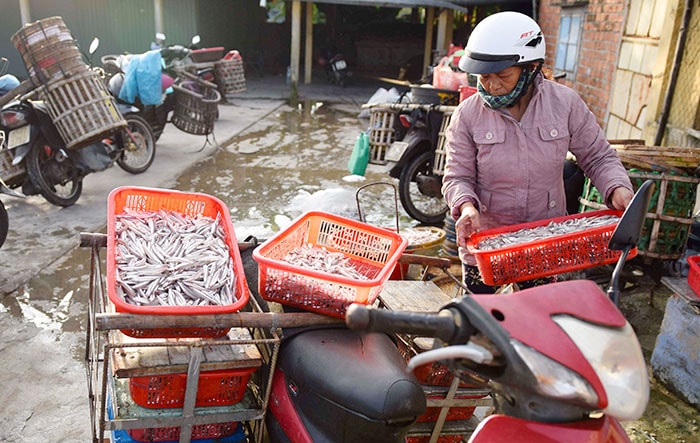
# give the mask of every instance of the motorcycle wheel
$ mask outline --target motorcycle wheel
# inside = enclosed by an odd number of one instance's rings
[[[8,232],[9,228],[9,217],[6,209],[0,200],[0,247],[3,245],[7,237]]]
[[[155,148],[156,140],[153,132],[150,126],[146,120],[136,115],[125,115],[128,131],[124,129],[117,135],[117,142],[118,146],[122,151],[117,159],[117,163],[123,170],[132,174],[138,174],[146,171],[151,165],[155,157]]]
[[[435,177],[432,171],[433,167],[434,151],[429,151],[421,154],[410,161],[401,172],[399,180],[399,195],[402,205],[410,217],[427,225],[437,225],[443,223],[448,207],[443,197],[439,191],[435,192],[436,195],[427,195],[423,193],[419,187],[419,180],[424,179],[434,179]]]
[[[42,134],[35,139],[26,158],[27,173],[34,186],[45,199],[54,205],[66,207],[74,204],[80,196],[82,191],[82,177],[80,177],[79,172],[70,158],[60,161],[55,158],[55,151],[46,142]]]

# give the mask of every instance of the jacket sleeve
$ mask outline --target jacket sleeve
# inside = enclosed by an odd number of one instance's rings
[[[619,159],[616,152],[611,146],[605,136],[603,131],[597,122],[594,115],[583,101],[575,92],[571,90],[572,96],[569,98],[573,101],[569,118],[569,125],[571,137],[570,151],[576,156],[578,164],[604,198],[605,204],[611,208],[611,196],[614,189],[618,187],[624,187],[633,191],[629,177],[626,170]]]
[[[465,106],[459,106],[455,111],[446,132],[446,159],[442,189],[443,195],[453,218],[458,219],[461,212],[459,207],[466,202],[472,202],[478,210],[480,203],[476,191],[476,158],[477,150],[465,119],[469,116]]]

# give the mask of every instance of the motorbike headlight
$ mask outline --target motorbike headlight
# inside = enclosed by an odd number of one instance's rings
[[[7,128],[12,129],[26,124],[26,116],[24,113],[13,110],[6,110],[0,113],[0,123]]]
[[[622,328],[606,327],[585,322],[579,319],[566,315],[557,315],[552,318],[567,334],[578,347],[591,365],[599,378],[608,398],[608,406],[603,412],[622,420],[636,420],[644,413],[649,397],[649,380],[645,360],[635,333],[627,321]]]
[[[542,354],[534,349],[512,338],[511,343],[513,347],[528,367],[537,380],[536,390],[541,394],[548,397],[565,400],[572,403],[589,406],[592,410],[598,406],[599,398],[592,386],[581,376],[574,371]]]

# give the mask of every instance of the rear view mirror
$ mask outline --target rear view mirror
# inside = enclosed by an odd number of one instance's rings
[[[619,222],[610,239],[608,248],[614,250],[619,250],[632,249],[639,241],[651,198],[655,188],[655,183],[651,180],[646,180],[640,187],[635,194],[632,200],[621,217]]]

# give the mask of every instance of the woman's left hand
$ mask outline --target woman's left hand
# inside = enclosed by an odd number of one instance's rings
[[[611,198],[611,203],[614,209],[619,210],[625,210],[628,205],[633,197],[633,192],[628,189],[624,187],[618,187],[613,190]]]

